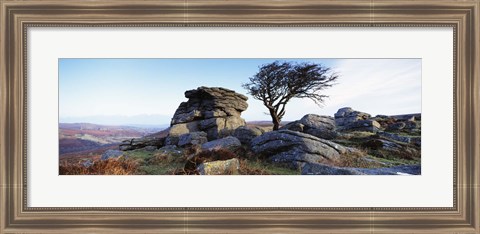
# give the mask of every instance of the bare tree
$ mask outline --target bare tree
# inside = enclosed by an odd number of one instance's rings
[[[332,86],[338,78],[338,75],[330,71],[331,69],[320,64],[311,63],[307,62],[303,63],[284,62],[276,61],[272,63],[263,65],[259,67],[259,71],[253,76],[249,78],[249,83],[242,84],[249,94],[258,100],[262,101],[267,108],[272,119],[274,130],[278,130],[281,121],[286,111],[285,106],[292,98],[308,98],[314,101],[317,105],[321,106],[327,96],[319,93],[320,91]]]

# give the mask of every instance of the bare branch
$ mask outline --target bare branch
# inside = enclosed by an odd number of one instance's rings
[[[268,108],[274,124],[274,130],[278,129],[279,124],[285,113],[285,105],[293,98],[309,98],[321,107],[327,95],[320,94],[320,92],[334,85],[339,77],[337,73],[331,71],[331,69],[320,64],[310,63],[297,63],[276,61],[269,64],[265,64],[259,67],[259,71],[253,76],[249,78],[250,82],[242,85],[255,99],[262,101],[264,105]]]

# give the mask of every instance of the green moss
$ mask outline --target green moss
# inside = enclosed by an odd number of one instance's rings
[[[371,158],[372,158],[378,161],[386,164],[390,166],[409,165],[419,164],[420,163],[420,159],[410,160],[395,158],[396,157],[383,158],[371,156]]]
[[[296,170],[277,164],[270,164],[266,162],[261,161],[249,160],[245,160],[241,163],[243,164],[241,170],[240,168],[240,173],[246,175],[299,175],[301,174],[300,170]]]
[[[181,169],[183,166],[183,164],[174,163],[172,164],[151,164],[140,166],[139,169],[140,174],[153,175],[172,175],[177,169]]]
[[[178,169],[182,169],[185,163],[185,160],[183,156],[183,151],[175,152],[148,151],[141,149],[137,149],[139,150],[128,151],[124,154],[128,158],[137,161],[140,165],[138,170],[139,174],[154,175],[167,175],[172,174]]]
[[[131,159],[140,161],[144,161],[152,157],[153,157],[153,153],[149,151],[141,150],[135,150],[131,151],[126,151],[124,154],[126,157]]]

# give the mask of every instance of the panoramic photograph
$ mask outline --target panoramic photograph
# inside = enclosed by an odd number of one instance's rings
[[[58,60],[59,78],[59,175],[421,175],[421,118],[422,59],[354,59],[288,58],[157,59],[145,58],[113,59],[66,58]]]

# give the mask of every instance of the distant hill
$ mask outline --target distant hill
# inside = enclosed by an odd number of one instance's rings
[[[67,129],[88,130],[133,130],[143,132],[141,131],[147,132],[151,132],[161,130],[169,126],[167,125],[144,125],[140,124],[122,125],[104,125],[88,123],[59,123],[59,128],[62,129]]]
[[[141,127],[148,126],[153,126],[158,127],[159,123],[170,123],[171,119],[171,115],[144,114],[139,115],[128,116],[116,115],[109,115],[95,116],[73,117],[67,117],[61,116],[59,122],[64,123],[93,123],[101,125],[129,126],[137,126]]]
[[[141,137],[160,131],[160,128],[146,128],[127,126],[111,126],[86,123],[59,123],[59,151],[61,156],[71,153],[77,153],[81,152],[86,153],[90,151],[94,151],[100,148],[111,147],[117,145],[122,141],[128,139]]]

